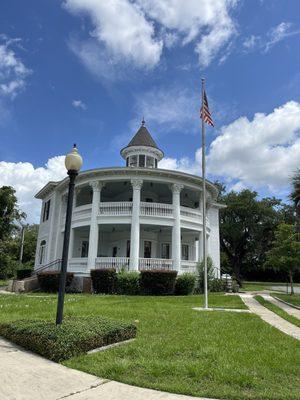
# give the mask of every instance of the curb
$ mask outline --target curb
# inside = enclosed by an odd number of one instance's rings
[[[300,310],[300,307],[285,301],[286,300],[283,300],[275,296],[273,296],[275,299],[289,306],[298,310]]]

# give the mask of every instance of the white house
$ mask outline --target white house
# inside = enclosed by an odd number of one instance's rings
[[[203,234],[201,204],[201,189],[202,181],[200,177],[176,171],[165,170],[158,167],[164,155],[158,147],[148,131],[144,122],[126,148],[121,149],[121,154],[127,165],[123,167],[101,168],[80,172],[76,180],[69,253],[68,271],[74,272],[78,276],[88,276],[90,269],[105,267],[125,267],[130,270],[149,269],[176,269],[178,273],[195,271],[197,261],[201,260],[202,252]],[[50,182],[37,193],[36,198],[43,200],[36,255],[35,270],[61,258],[66,210],[66,199],[69,178],[57,182]],[[219,213],[220,205],[216,202],[218,191],[215,185],[207,181],[207,229],[206,233],[208,253],[212,258],[217,277],[220,275]]]

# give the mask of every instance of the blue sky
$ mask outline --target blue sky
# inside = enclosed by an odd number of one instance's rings
[[[7,184],[15,186],[21,207],[28,213],[29,221],[36,221],[40,204],[33,200],[33,194],[49,180],[61,179],[65,174],[62,157],[76,141],[84,160],[84,169],[124,165],[118,150],[126,145],[138,128],[143,115],[149,130],[167,156],[160,166],[200,174],[200,129],[199,114],[201,77],[205,75],[208,98],[216,127],[207,129],[209,178],[225,181],[228,187],[238,190],[245,187],[257,190],[262,195],[285,196],[289,189],[289,177],[299,165],[300,153],[299,131],[300,127],[300,3],[296,0],[217,0],[213,1],[203,0],[61,0],[7,0],[0,3],[0,185]]]

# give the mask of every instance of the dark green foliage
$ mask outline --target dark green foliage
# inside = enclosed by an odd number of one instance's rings
[[[62,325],[56,326],[54,322],[39,320],[18,320],[14,322],[0,324],[0,334],[10,340],[53,361],[59,362],[84,353],[90,350],[121,341],[127,340],[136,336],[136,328],[134,325],[104,318],[95,317],[66,318]]]
[[[59,284],[59,279],[60,273],[56,271],[44,271],[46,272],[41,272],[37,274],[38,279],[40,287],[43,292],[49,292],[53,293],[58,292]],[[73,279],[74,275],[74,274],[69,272],[67,273],[66,284],[66,291],[67,291]]]
[[[15,195],[15,191],[12,187],[8,186],[4,186],[0,188],[0,242],[1,242],[9,237],[17,227],[16,225],[16,221],[21,221],[26,215],[20,211],[17,205],[17,199]]]
[[[96,293],[111,294],[116,293],[116,289],[117,277],[116,270],[113,268],[107,268],[103,269],[95,269],[90,271],[91,275],[93,291]]]
[[[17,278],[18,280],[22,280],[31,276],[32,270],[33,269],[23,268],[25,269],[21,269],[17,270]]]
[[[195,292],[199,294],[204,292],[204,261],[201,261],[201,262],[197,264],[197,276],[196,283]],[[213,263],[211,257],[207,256],[207,271],[208,287],[209,289],[209,284],[211,280],[213,280],[215,276],[214,271]]]
[[[196,283],[196,276],[195,274],[187,273],[182,273],[184,274],[178,276],[176,280],[175,287],[175,295],[189,295],[193,293]]]
[[[209,288],[210,292],[225,292],[227,288],[226,285],[226,281],[222,279],[215,278],[209,281]]]
[[[125,271],[121,271],[121,272],[117,274],[117,292],[118,294],[127,295],[138,295],[140,292],[140,286],[139,279],[140,281],[140,276],[139,272],[135,272],[133,271],[129,272]]]
[[[140,273],[140,282],[141,290],[142,294],[149,295],[170,295],[174,294],[175,284],[177,273],[177,271],[159,270],[142,270]]]

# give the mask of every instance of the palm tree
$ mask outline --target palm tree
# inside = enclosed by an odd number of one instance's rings
[[[300,169],[298,169],[295,173],[292,179],[292,183],[293,189],[291,194],[290,195],[291,200],[294,202],[295,206],[295,212],[296,220],[295,229],[297,233],[300,233]]]

